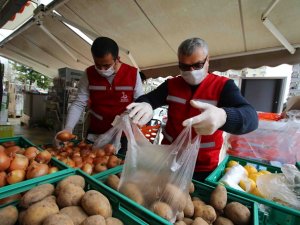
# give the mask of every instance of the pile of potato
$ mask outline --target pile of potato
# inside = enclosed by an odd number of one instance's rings
[[[27,148],[22,148],[12,141],[13,142],[5,142],[0,145],[0,188],[8,184],[12,184],[20,182],[24,180],[38,177],[56,172],[59,169],[50,165],[51,158],[51,154],[47,151],[39,151],[36,147],[32,146]]]
[[[77,144],[73,144],[75,143],[66,141],[63,146],[59,148],[53,147],[49,147],[45,149],[50,152],[52,156],[56,158],[72,168],[77,168],[81,169],[86,173],[90,175],[98,173],[117,166],[123,163],[124,161],[115,155],[116,149],[112,144],[108,144],[100,148],[95,148],[92,144],[88,144],[82,141]]]
[[[83,177],[76,175],[66,178],[57,184],[56,188],[51,184],[46,184],[38,186],[27,192],[21,198],[18,211],[15,206],[8,206],[0,210],[0,225],[12,225],[16,224],[23,225],[123,225],[122,221],[112,217],[112,208],[108,199],[101,193],[95,190],[84,191],[85,181]]]
[[[176,216],[176,225],[206,225],[210,224],[219,225],[248,225],[251,220],[251,214],[249,209],[245,206],[238,202],[231,202],[227,204],[227,191],[225,187],[221,185],[217,186],[210,196],[210,201],[206,203],[197,197],[191,197],[195,189],[193,183],[191,183],[189,190],[190,195],[186,195],[175,186],[171,184],[167,184],[162,198],[153,203],[150,208],[153,212],[166,219],[171,221],[174,217],[172,208],[176,207],[179,212]],[[143,191],[138,189],[137,185],[130,183],[128,185],[124,185],[119,191],[131,199],[144,206],[147,199],[144,198]],[[117,175],[111,175],[106,179],[106,184],[116,190],[118,190],[120,179]]]

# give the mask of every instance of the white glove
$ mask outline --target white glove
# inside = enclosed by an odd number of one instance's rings
[[[201,114],[183,121],[182,125],[185,126],[189,125],[191,123],[196,133],[200,135],[210,135],[212,134],[225,124],[227,117],[227,115],[224,109],[216,107],[216,106],[210,104],[192,100],[191,99],[190,103],[193,107],[199,109],[201,112]]]
[[[153,111],[152,107],[149,103],[143,102],[141,103],[133,103],[129,104],[126,108],[132,111],[129,113],[129,117],[133,119],[133,123],[138,124],[136,125],[142,126],[146,124],[152,119],[153,115]]]
[[[58,132],[57,132],[53,140],[53,143],[54,147],[58,147],[56,148],[60,147],[60,145],[61,141],[57,139],[57,136],[61,133],[65,131],[70,132],[68,133],[72,133],[73,130],[70,128],[66,128],[62,130]]]

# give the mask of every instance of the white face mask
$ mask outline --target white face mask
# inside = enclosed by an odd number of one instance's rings
[[[182,78],[189,84],[191,85],[195,85],[200,84],[203,79],[205,78],[206,72],[204,66],[203,68],[199,70],[187,71],[180,71],[181,73]]]
[[[108,77],[114,74],[115,73],[114,66],[113,64],[109,69],[105,70],[101,70],[99,69],[95,66],[96,71],[101,75],[105,77]]]

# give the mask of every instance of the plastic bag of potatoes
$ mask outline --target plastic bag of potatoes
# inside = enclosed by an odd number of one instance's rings
[[[186,127],[171,145],[158,145],[150,143],[141,132],[139,128],[126,116],[122,116],[123,130],[127,137],[128,141],[128,148],[121,179],[118,187],[119,191],[131,199],[155,212],[162,210],[169,213],[164,218],[175,223],[177,212],[182,212],[186,204],[186,198],[193,173],[197,157],[200,144],[200,136],[192,137],[192,126]]]

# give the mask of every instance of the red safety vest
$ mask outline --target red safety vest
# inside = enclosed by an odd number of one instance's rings
[[[187,119],[200,114],[200,110],[193,108],[190,104],[190,100],[197,100],[215,105],[216,107],[219,101],[221,92],[228,78],[223,77],[212,74],[208,74],[193,94],[189,85],[185,82],[181,76],[176,77],[168,80],[168,92],[167,101],[169,106],[168,111],[168,118],[164,133],[164,137],[163,144],[171,144],[177,137],[183,129],[182,122]],[[219,155],[223,142],[222,131],[218,130],[213,135],[206,135],[201,137],[201,144],[198,155],[195,172],[211,171],[217,167],[219,159]],[[193,130],[193,136],[197,135]]]
[[[122,63],[122,64],[114,78],[114,79],[111,85],[107,79],[103,77],[95,70],[94,66],[90,66],[86,71],[89,83],[90,104],[90,108],[91,116],[89,128],[89,133],[98,134],[103,134],[112,127],[111,125],[116,115],[120,115],[126,110],[126,106],[133,102],[134,98],[134,91],[136,83],[137,72],[137,68],[132,67],[126,64]]]

